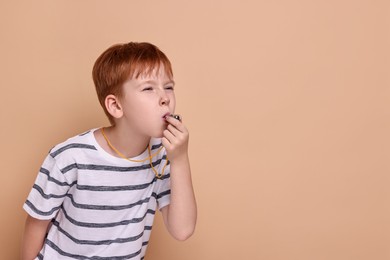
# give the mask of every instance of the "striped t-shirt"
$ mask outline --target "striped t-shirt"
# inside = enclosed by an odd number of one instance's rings
[[[132,162],[111,155],[101,148],[94,137],[94,129],[83,134],[73,137],[51,149],[40,170],[34,185],[23,207],[34,218],[45,220],[52,219],[52,223],[42,249],[36,259],[94,259],[98,260],[113,259],[143,259],[149,240],[156,208],[160,209],[170,203],[170,168],[168,163],[162,179],[157,179],[148,160],[142,163]],[[161,172],[166,163],[166,155],[164,147],[151,161],[156,171]],[[151,138],[150,144],[152,155],[162,146],[161,139]],[[149,157],[147,149],[144,153],[132,159],[143,159]]]

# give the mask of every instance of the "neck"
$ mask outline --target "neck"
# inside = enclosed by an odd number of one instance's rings
[[[107,137],[113,146],[122,153],[125,157],[130,158],[135,157],[139,155],[144,152],[148,145],[150,141],[150,137],[145,136],[138,134],[135,132],[117,125],[105,128],[105,132]],[[112,154],[117,157],[117,154],[106,144],[104,147]]]

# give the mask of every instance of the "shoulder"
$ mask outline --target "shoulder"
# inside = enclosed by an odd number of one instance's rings
[[[49,152],[49,156],[53,158],[56,158],[61,157],[70,153],[75,153],[80,152],[86,150],[97,150],[96,147],[92,141],[93,133],[94,129],[90,130],[75,136],[71,137],[64,141],[54,146]]]

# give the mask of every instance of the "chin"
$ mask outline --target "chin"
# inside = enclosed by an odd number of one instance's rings
[[[168,129],[165,127],[167,126],[160,127],[162,126],[158,127],[152,130],[151,128],[152,131],[150,131],[150,137],[155,138],[160,138],[164,137],[164,133],[163,135],[164,130]]]
[[[153,138],[161,138],[165,135],[163,135],[163,131],[159,131],[154,133],[150,136]]]
[[[156,135],[150,136],[153,138],[162,138],[163,136],[163,134],[159,134],[161,135]]]

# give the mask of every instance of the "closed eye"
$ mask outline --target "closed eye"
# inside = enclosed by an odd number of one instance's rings
[[[151,87],[146,87],[142,89],[144,90],[142,91],[150,91],[154,89]]]

